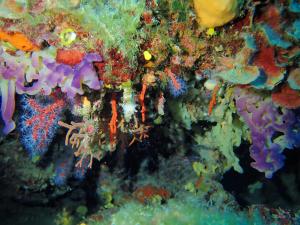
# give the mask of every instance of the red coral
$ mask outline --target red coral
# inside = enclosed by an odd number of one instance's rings
[[[251,14],[252,13],[248,12],[245,17],[238,21],[233,26],[234,30],[236,30],[240,31],[245,27],[249,27],[251,23]]]
[[[278,30],[280,28],[281,18],[282,20],[279,9],[274,5],[268,5],[266,8],[262,9],[262,11],[260,15],[255,22],[261,23],[266,23],[271,26],[274,30]]]
[[[28,101],[29,106],[36,111],[36,115],[34,115],[26,121],[26,125],[28,126],[32,126],[32,134],[33,140],[38,140],[39,137],[41,139],[39,148],[40,147],[44,147],[44,143],[47,138],[48,138],[49,128],[53,125],[59,111],[60,112],[61,111],[65,103],[63,99],[56,99],[55,97],[55,102],[51,104],[44,106],[40,105],[35,99],[30,98]],[[38,134],[42,133],[43,135],[41,136]],[[36,122],[38,121],[43,121],[41,122]]]
[[[117,108],[116,94],[114,93],[113,93],[111,101],[112,115],[109,125],[110,131],[110,139],[111,149],[113,149],[115,145],[116,141],[117,127],[117,119],[118,115]]]
[[[281,75],[284,71],[284,69],[276,65],[275,50],[275,48],[273,47],[269,47],[268,47],[265,43],[261,44],[259,51],[255,57],[254,60],[253,64],[263,69],[267,76],[273,77],[277,77]]]
[[[146,25],[147,24],[151,24],[152,22],[152,11],[145,11],[143,14],[143,19]]]
[[[101,80],[106,84],[110,84],[117,85],[123,82],[134,79],[135,75],[134,71],[130,68],[128,60],[119,52],[115,49],[111,49],[108,54],[109,58],[102,63],[95,63],[95,66],[98,68],[99,78]],[[106,72],[105,68],[107,65],[111,67],[111,70],[107,71]]]
[[[167,200],[171,197],[171,193],[167,190],[163,188],[159,188],[151,185],[147,185],[136,189],[134,193],[133,194],[136,199],[140,202],[143,203],[147,203],[152,198],[157,195],[161,197],[162,199]]]
[[[56,61],[59,63],[67,64],[68,65],[73,66],[81,62],[84,56],[84,53],[78,50],[72,50],[58,49],[57,52]]]
[[[298,91],[296,91],[290,88],[288,84],[284,84],[278,92],[276,92],[272,93],[272,98],[273,102],[283,107],[290,109],[295,109],[299,107],[300,107],[300,92]]]

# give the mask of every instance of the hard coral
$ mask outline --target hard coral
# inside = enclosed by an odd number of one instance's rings
[[[295,109],[299,107],[300,107],[300,92],[292,89],[290,87],[288,84],[286,84],[282,86],[278,92],[276,92],[272,93],[272,98],[273,102],[283,107],[290,109]]]
[[[267,88],[271,89],[283,79],[286,71],[287,70],[283,67],[278,66],[276,60],[275,56],[276,52],[275,51],[275,47],[268,47],[266,42],[262,39],[260,39],[259,46],[259,50],[255,56],[253,60],[253,64],[255,65],[263,71],[265,76],[265,83],[261,85]],[[261,86],[257,82],[257,87]]]
[[[90,121],[85,121],[78,123],[73,122],[69,125],[59,120],[58,125],[68,129],[68,131],[66,135],[65,144],[67,146],[69,145],[78,149],[74,153],[75,156],[80,158],[76,165],[77,166],[81,167],[84,162],[85,162],[86,158],[89,158],[89,162],[88,167],[90,168],[92,167],[93,159],[95,158],[100,160],[102,156],[102,152],[99,146],[97,146],[97,150],[94,152],[94,145],[96,142],[95,140],[97,136],[98,126],[98,121],[88,120]],[[99,145],[101,144],[101,140],[99,140]]]

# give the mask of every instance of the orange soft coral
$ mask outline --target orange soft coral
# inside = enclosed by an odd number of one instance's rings
[[[32,42],[23,34],[19,32],[7,31],[0,29],[0,40],[7,42],[8,42],[12,45],[19,50],[31,52],[32,51],[36,51],[40,50],[39,47]]]
[[[81,62],[84,56],[84,53],[78,50],[72,50],[58,49],[57,52],[56,61],[59,63],[67,64],[68,65],[73,66]]]

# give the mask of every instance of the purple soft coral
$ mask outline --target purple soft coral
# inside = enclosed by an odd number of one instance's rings
[[[73,67],[63,64],[57,63],[55,60],[55,49],[51,48],[45,51],[35,52],[30,56],[20,51],[15,54],[17,55],[11,55],[6,52],[0,47],[0,91],[2,100],[1,107],[1,115],[5,125],[4,129],[4,133],[7,134],[15,129],[15,124],[12,118],[15,107],[15,93],[24,94],[35,95],[42,92],[46,95],[50,95],[54,87],[60,87],[63,93],[67,93],[68,97],[72,98],[77,94],[83,95],[82,84],[87,85],[90,89],[99,90],[102,84],[99,80],[96,72],[93,66],[93,62],[98,62],[102,61],[102,57],[96,53],[90,53],[85,56],[82,61]],[[27,85],[28,81],[32,85]]]
[[[284,164],[284,157],[282,153],[285,148],[291,149],[300,145],[300,135],[298,131],[300,130],[300,119],[293,111],[276,107],[272,102],[270,98],[265,98],[252,90],[236,88],[235,95],[236,105],[238,114],[242,117],[250,129],[252,141],[252,145],[250,148],[250,155],[255,161],[250,165],[259,171],[265,173],[266,178],[271,178],[274,172],[280,169]]]
[[[264,148],[260,148],[256,145],[252,145],[250,149],[250,156],[256,161],[251,163],[251,166],[261,172],[265,173],[266,178],[272,178],[273,173],[283,167],[285,157],[281,154],[282,150],[280,146],[281,145],[275,144],[274,143],[268,148],[265,146],[262,147]]]

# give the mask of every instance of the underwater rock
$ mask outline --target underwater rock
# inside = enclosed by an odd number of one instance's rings
[[[294,13],[300,13],[300,3],[298,2],[296,1],[298,0],[290,0],[289,11],[293,12]]]

